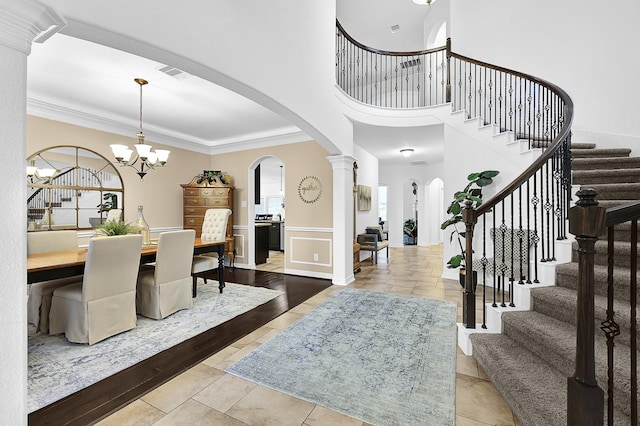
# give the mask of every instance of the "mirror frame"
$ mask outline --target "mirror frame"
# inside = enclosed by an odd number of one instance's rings
[[[35,190],[27,200],[28,231],[36,231],[62,229],[91,230],[96,226],[80,226],[79,219],[79,212],[87,207],[79,208],[79,204],[76,200],[75,213],[75,228],[72,222],[64,225],[51,224],[49,219],[45,225],[36,224],[35,217],[43,218],[47,213],[50,219],[56,207],[49,200],[49,205],[44,207],[29,207],[29,201],[38,193],[44,189],[50,193],[56,190],[77,191],[94,191],[100,193],[100,204],[95,207],[98,211],[101,224],[106,218],[105,212],[111,209],[102,206],[109,203],[108,197],[113,201],[113,194],[120,195],[122,202],[117,208],[121,209],[124,217],[124,181],[115,164],[99,153],[85,147],[70,145],[58,145],[45,148],[27,157],[27,165],[33,165],[38,158],[60,172],[43,154],[56,149],[72,149],[75,162],[64,168],[63,174],[74,173],[78,176],[80,171],[88,173],[95,178],[96,186],[86,186],[78,185],[76,179],[75,184],[56,184],[55,180],[59,175],[47,180],[35,181],[27,175],[27,187]],[[99,170],[83,166],[80,159],[87,156],[80,155],[80,150],[85,151],[97,160],[103,160],[104,164]],[[113,168],[107,172],[113,174],[120,183],[120,187],[110,186],[104,186],[102,179],[97,175],[109,167]],[[40,214],[43,209],[44,213]]]

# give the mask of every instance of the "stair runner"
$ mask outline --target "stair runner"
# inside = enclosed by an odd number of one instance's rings
[[[577,281],[578,268],[575,242],[571,262],[556,267],[556,286],[532,289],[532,311],[502,313],[503,334],[473,334],[471,338],[474,356],[524,426],[542,426],[566,425],[567,377],[572,376],[575,368]],[[630,149],[597,149],[595,144],[574,144],[572,146],[572,176],[574,184],[595,189],[600,194],[597,198],[601,206],[609,207],[640,199],[640,157],[630,157]],[[626,224],[615,229],[615,317],[622,332],[615,340],[615,387],[614,402],[616,407],[614,419],[616,425],[630,425],[630,401],[629,337],[630,333],[629,286],[630,224]],[[606,341],[600,329],[600,323],[606,318],[607,258],[606,236],[596,243],[595,275],[596,345],[596,372],[599,386],[607,393]]]

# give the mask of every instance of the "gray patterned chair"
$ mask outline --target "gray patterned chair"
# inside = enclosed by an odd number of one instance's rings
[[[531,260],[529,255],[530,249],[534,245],[535,231],[525,229],[521,230],[508,228],[502,229],[493,227],[490,231],[490,237],[493,242],[494,250],[488,249],[485,262],[483,262],[482,253],[474,253],[473,270],[481,274],[484,270],[487,275],[491,275],[511,281],[521,281],[529,277]]]

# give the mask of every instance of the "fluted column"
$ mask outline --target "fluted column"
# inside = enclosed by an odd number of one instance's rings
[[[338,285],[346,285],[354,281],[353,266],[353,202],[353,164],[356,158],[346,155],[334,155],[326,158],[332,164],[333,174],[333,278],[332,283]]]
[[[64,20],[51,8],[35,0],[0,0],[0,147],[2,154],[0,158],[0,195],[2,202],[2,221],[4,225],[0,247],[0,262],[2,273],[0,288],[0,334],[2,341],[0,352],[0,366],[2,373],[0,384],[0,424],[27,425],[26,384],[27,360],[27,342],[26,309],[27,294],[26,277],[26,186],[25,182],[26,150],[26,101],[27,59],[33,39],[45,39],[64,25]]]

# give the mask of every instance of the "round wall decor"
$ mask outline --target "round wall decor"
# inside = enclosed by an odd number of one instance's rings
[[[322,185],[319,179],[315,176],[305,176],[300,182],[298,186],[298,194],[301,200],[306,203],[309,204],[316,202],[320,197],[322,193]]]

